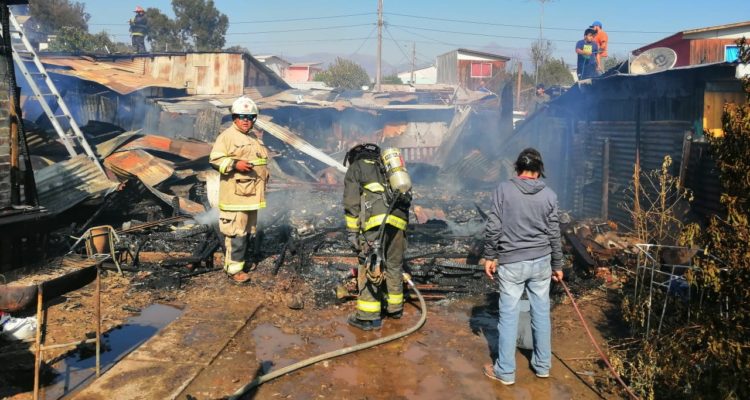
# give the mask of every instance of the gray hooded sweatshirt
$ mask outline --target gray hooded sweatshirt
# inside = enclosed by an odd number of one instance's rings
[[[509,181],[501,182],[495,192],[485,231],[485,241],[484,258],[491,260],[497,260],[500,265],[539,258],[551,254],[552,270],[562,270],[562,254],[558,212],[557,196],[543,181],[536,179],[522,179],[514,176]]]

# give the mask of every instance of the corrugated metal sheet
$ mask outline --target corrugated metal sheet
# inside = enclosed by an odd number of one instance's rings
[[[121,147],[118,151],[129,151],[138,149],[147,150],[152,150],[171,154],[179,156],[188,160],[194,160],[198,158],[208,156],[212,148],[211,144],[199,142],[175,139],[161,136],[149,135],[138,138]]]
[[[54,74],[73,76],[81,79],[95,82],[105,86],[121,94],[127,94],[150,87],[183,88],[184,84],[173,83],[168,80],[149,78],[141,74],[135,73],[126,69],[119,68],[116,64],[102,61],[97,61],[87,57],[77,57],[73,56],[69,57],[46,57],[42,56],[41,59],[43,63],[49,66],[48,71]],[[54,68],[54,66],[70,68]]]
[[[459,83],[458,78],[458,51],[455,50],[450,52],[437,56],[436,60],[437,68],[437,84],[452,84],[454,85]]]
[[[722,190],[719,178],[719,171],[709,151],[709,145],[705,142],[693,142],[691,145],[690,163],[686,175],[685,186],[693,190],[694,199],[690,207],[697,213],[705,217],[713,215],[722,215],[726,212],[720,201]]]
[[[110,193],[117,187],[117,183],[110,181],[99,169],[96,164],[85,156],[81,155],[55,164],[35,172],[35,177],[40,204],[48,209],[50,213],[55,214],[62,212],[88,199],[100,197]]]
[[[574,212],[577,217],[597,217],[601,215],[602,197],[603,148],[605,138],[610,140],[610,167],[608,208],[610,219],[622,223],[629,223],[630,217],[621,205],[629,201],[624,191],[630,186],[634,171],[636,147],[636,126],[634,122],[619,122],[597,121],[589,123],[583,121],[578,124],[576,135],[580,136],[585,144],[577,149],[584,153],[574,154],[573,158],[584,159],[584,171],[577,171],[586,178],[578,181],[574,191],[578,195]],[[685,134],[693,125],[687,121],[654,121],[641,123],[641,170],[645,172],[660,169],[665,154],[671,156],[673,161],[671,173],[677,177],[682,158],[682,147]]]
[[[295,148],[296,149],[330,166],[334,167],[340,172],[345,173],[347,169],[343,165],[326,154],[286,128],[276,124],[267,119],[263,119],[259,118],[256,122],[256,126]]]
[[[169,178],[173,175],[174,170],[167,161],[154,157],[143,150],[132,150],[112,154],[106,158],[104,164],[108,168],[123,179],[129,179],[136,177],[146,185],[155,186]]]

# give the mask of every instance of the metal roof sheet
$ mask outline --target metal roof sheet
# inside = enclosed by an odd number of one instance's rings
[[[48,71],[55,74],[71,76],[81,79],[98,83],[112,90],[124,95],[150,87],[162,87],[178,89],[184,88],[184,86],[163,79],[153,78],[143,75],[144,59],[120,60],[110,62],[98,60],[88,57],[58,57],[48,57],[42,56],[41,61],[49,66],[55,66],[63,68],[48,67]]]
[[[174,171],[169,162],[155,157],[143,150],[135,150],[125,151],[112,154],[105,159],[105,166],[113,171],[117,175],[126,179],[136,177],[144,183],[144,184],[154,186],[164,181],[172,176]]]
[[[117,187],[117,183],[111,181],[106,177],[92,160],[85,156],[81,155],[65,161],[59,162],[35,172],[35,179],[37,187],[39,202],[53,214],[62,212],[90,198],[96,198],[111,193]]]

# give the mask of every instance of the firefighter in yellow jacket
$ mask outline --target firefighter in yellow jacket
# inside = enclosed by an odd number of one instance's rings
[[[258,115],[258,108],[251,98],[242,96],[233,102],[231,109],[233,124],[218,136],[210,154],[210,163],[220,173],[219,212],[219,219],[220,230],[225,237],[226,250],[224,268],[235,282],[242,283],[249,281],[250,277],[245,271],[245,254],[248,242],[248,235],[255,236],[258,210],[265,207],[265,190],[270,175],[267,168],[268,152],[263,142],[254,133],[252,129]]]
[[[401,318],[403,311],[403,258],[406,247],[405,231],[408,223],[408,214],[411,198],[410,194],[398,196],[388,186],[384,168],[380,159],[381,153],[380,148],[373,144],[364,144],[353,147],[347,154],[345,162],[350,164],[345,177],[343,201],[348,238],[354,249],[360,252],[360,264],[358,276],[359,293],[356,313],[349,316],[348,324],[363,330],[380,329],[382,315],[392,318]],[[379,268],[371,271],[368,266],[378,245],[382,252],[384,271]],[[384,313],[382,307],[384,303],[385,307]],[[393,207],[388,207],[394,202]]]

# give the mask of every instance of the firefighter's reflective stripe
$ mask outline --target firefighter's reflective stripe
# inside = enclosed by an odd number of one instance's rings
[[[233,275],[242,271],[244,267],[244,261],[240,262],[235,262],[230,260],[226,262],[225,263],[224,268],[226,272]]]
[[[383,185],[378,182],[374,182],[366,184],[363,187],[368,190],[375,193],[380,193],[385,191],[385,189]]]
[[[345,215],[346,225],[347,228],[351,230],[358,230],[359,228],[359,219],[356,217],[348,215]]]
[[[266,207],[266,202],[264,201],[257,204],[240,204],[242,205],[224,204],[220,203],[219,206],[220,210],[227,211],[251,211],[260,209]]]
[[[222,174],[226,174],[229,167],[230,166],[232,165],[233,161],[233,159],[229,158],[225,158],[221,163],[219,167],[219,172]]]
[[[388,215],[386,219],[386,214],[381,214],[370,217],[365,223],[363,230],[367,231],[384,223],[384,222],[396,228],[401,230],[405,230],[409,222],[393,215]]]
[[[387,297],[387,302],[388,304],[399,305],[403,303],[403,294],[388,294]]]
[[[357,309],[364,312],[377,313],[381,311],[381,303],[378,301],[367,301],[357,299]]]
[[[251,164],[255,166],[260,166],[267,165],[268,163],[268,159],[266,158],[261,158],[257,159],[250,161]]]

